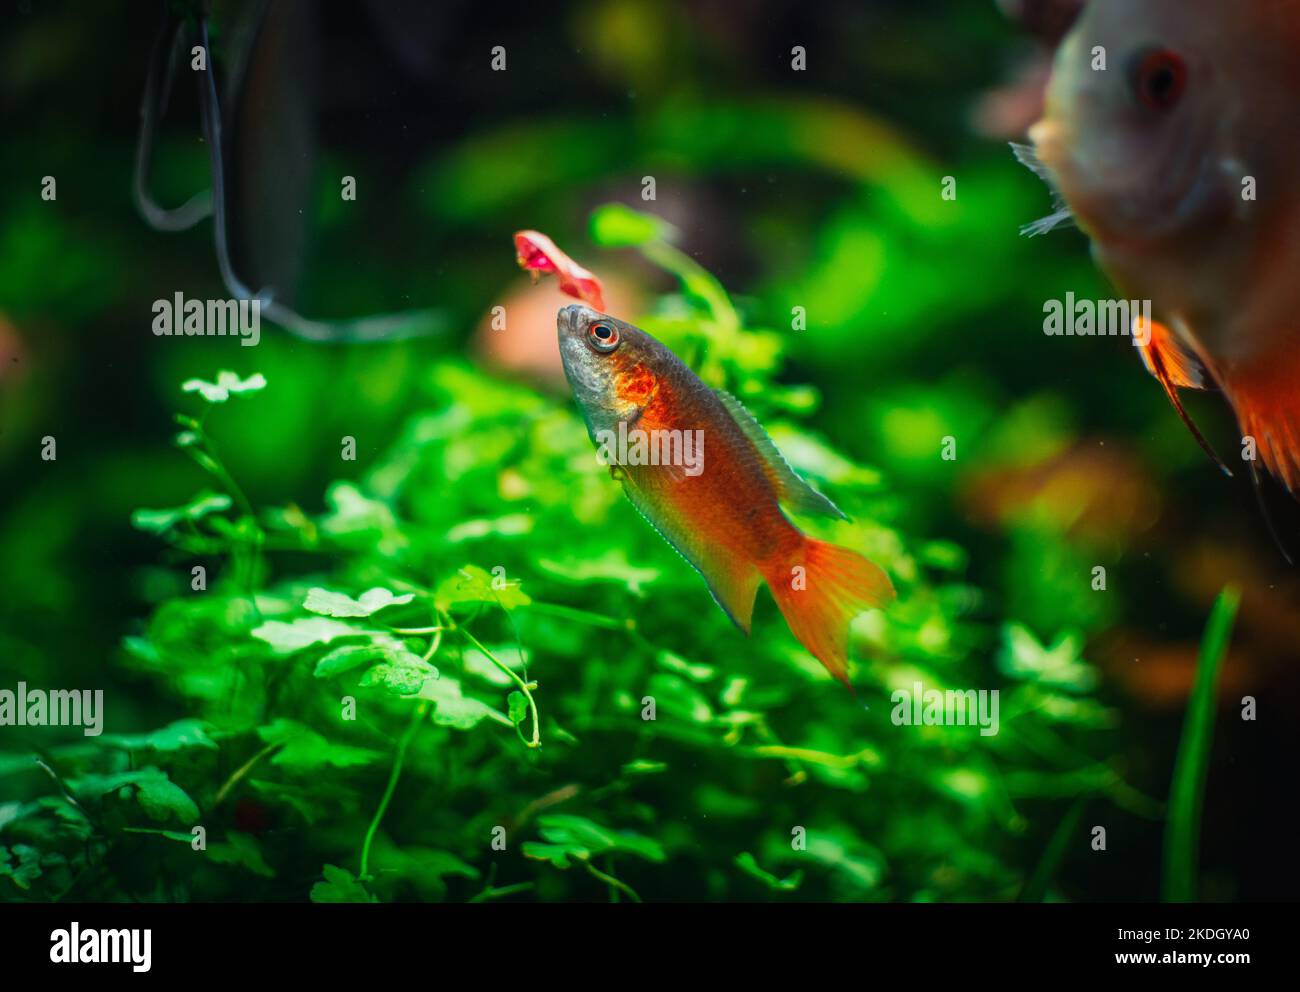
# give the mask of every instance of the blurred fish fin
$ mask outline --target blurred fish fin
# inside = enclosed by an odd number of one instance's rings
[[[1060,227],[1074,225],[1074,216],[1068,208],[1063,207],[1047,216],[1022,226],[1020,232],[1023,236],[1030,237],[1042,236]]]
[[[1283,343],[1269,355],[1267,361],[1256,361],[1249,366],[1225,369],[1219,374],[1223,389],[1236,412],[1244,446],[1253,442],[1253,453],[1246,447],[1243,455],[1254,454],[1293,495],[1300,497],[1300,355],[1293,339]]]
[[[764,576],[793,634],[828,670],[835,678],[851,689],[847,674],[849,628],[854,616],[868,609],[885,607],[897,597],[892,584],[881,568],[858,553],[832,544],[803,537],[792,557],[774,562]]]
[[[1132,332],[1134,343],[1148,371],[1157,378],[1161,378],[1160,368],[1173,386],[1200,390],[1212,388],[1213,383],[1204,364],[1191,348],[1180,340],[1173,331],[1161,323],[1139,316],[1134,318]]]
[[[706,580],[713,598],[738,628],[748,636],[751,630],[753,609],[758,587],[761,580],[760,574],[747,560],[733,567],[721,566],[702,573]]]
[[[1017,160],[1049,186],[1053,195],[1053,212],[1045,217],[1021,227],[1021,235],[1032,237],[1044,235],[1059,227],[1074,224],[1074,216],[1057,189],[1048,168],[1039,158],[1034,146],[1012,142],[1010,145]]]
[[[1133,326],[1134,342],[1147,368],[1160,384],[1178,415],[1205,453],[1225,475],[1232,477],[1232,471],[1217,454],[1186,411],[1177,392],[1178,388],[1209,389],[1213,380],[1202,361],[1164,325],[1136,316]]]
[[[1049,169],[1040,159],[1034,146],[1026,144],[1011,142],[1010,146],[1017,160],[1046,183],[1050,186],[1054,186]]]
[[[1252,486],[1259,508],[1269,532],[1287,565],[1295,567],[1295,559],[1280,534],[1264,493],[1262,482],[1255,461],[1249,463]]]
[[[753,445],[762,464],[765,473],[775,490],[780,503],[795,512],[844,519],[848,518],[831,500],[816,490],[794,472],[761,425],[737,398],[722,390],[714,390],[733,420]]]

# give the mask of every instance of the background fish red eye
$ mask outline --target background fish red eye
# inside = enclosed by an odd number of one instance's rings
[[[1185,63],[1177,53],[1166,49],[1154,49],[1143,53],[1137,58],[1133,84],[1137,98],[1145,106],[1151,109],[1163,111],[1171,109],[1180,101],[1186,87],[1187,75]]]
[[[611,352],[618,346],[619,340],[618,331],[610,325],[603,323],[595,323],[589,329],[588,334],[590,343],[598,351],[606,353]]]

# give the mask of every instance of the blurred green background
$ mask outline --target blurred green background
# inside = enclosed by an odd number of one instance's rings
[[[263,322],[261,344],[151,334],[154,299],[225,298],[210,219],[175,234],[150,229],[131,200],[141,102],[158,6],[5,2],[0,92],[0,687],[104,688],[105,736],[85,739],[76,728],[0,728],[0,899],[479,899],[1142,900],[1159,896],[1165,805],[1198,647],[1213,600],[1229,584],[1243,593],[1232,648],[1222,672],[1196,892],[1214,901],[1291,896],[1297,875],[1283,808],[1292,778],[1300,581],[1281,561],[1244,480],[1225,480],[1208,464],[1124,340],[1047,338],[1040,330],[1045,299],[1110,296],[1077,230],[1028,241],[1017,229],[1051,210],[1048,191],[1009,154],[1035,89],[1015,82],[1045,54],[991,3],[599,0],[497,11],[470,3],[333,5],[256,25],[260,4],[215,4],[212,47],[227,117],[232,256],[240,275],[318,320],[426,310],[422,336],[360,344],[314,344]],[[693,572],[639,519],[595,460],[557,369],[554,283],[532,286],[513,264],[512,232],[541,229],[606,282],[611,311],[664,338],[710,382],[744,398],[787,455],[855,521],[810,530],[859,548],[891,571],[900,603],[855,625],[856,699],[795,643],[765,592],[748,642],[722,616]],[[152,190],[172,206],[211,185],[192,72],[182,63],[154,151]],[[892,726],[888,693],[920,679],[930,686],[1002,690],[1002,732]],[[353,597],[376,586],[413,599],[367,616],[321,616],[309,589]],[[223,370],[267,384],[213,404],[181,384]],[[1234,428],[1216,397],[1187,400],[1221,448]],[[1259,721],[1240,719],[1242,696],[1260,699]],[[619,203],[665,222],[645,224],[608,205]],[[1107,827],[1107,852],[1089,847],[1095,825]],[[42,177],[57,178],[57,200],[41,199]]]

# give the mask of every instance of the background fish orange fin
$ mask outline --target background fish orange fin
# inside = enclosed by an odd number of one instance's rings
[[[816,490],[794,472],[760,424],[738,399],[723,390],[714,390],[736,423],[755,448],[768,478],[773,485],[780,503],[797,512],[846,519],[846,515],[828,498]]]
[[[1134,342],[1147,368],[1160,384],[1178,415],[1206,454],[1226,476],[1232,477],[1232,471],[1217,454],[1186,411],[1177,392],[1178,387],[1205,389],[1212,380],[1201,361],[1178,341],[1169,329],[1153,321],[1150,325],[1150,336],[1140,333],[1146,322],[1139,318],[1135,322]]]
[[[1290,340],[1282,341],[1266,361],[1259,361],[1249,368],[1226,369],[1221,376],[1222,386],[1236,413],[1243,440],[1252,439],[1258,459],[1295,495],[1300,496],[1300,355],[1294,335]]]
[[[847,670],[849,625],[857,614],[871,608],[881,608],[893,601],[897,594],[884,570],[855,551],[805,537],[793,555],[770,566],[764,576],[794,636],[842,683],[849,685]],[[795,566],[803,566],[802,582],[795,581]]]
[[[741,559],[728,560],[696,530],[690,527],[661,497],[638,484],[634,475],[635,470],[629,470],[622,478],[625,494],[640,514],[704,579],[714,599],[736,626],[748,636],[751,628],[753,607],[761,575],[749,561]]]
[[[1161,323],[1138,317],[1133,320],[1133,340],[1147,369],[1159,378],[1156,368],[1157,361],[1168,377],[1172,385],[1181,388],[1204,389],[1211,388],[1212,380],[1204,365],[1191,349],[1177,338],[1173,331]]]

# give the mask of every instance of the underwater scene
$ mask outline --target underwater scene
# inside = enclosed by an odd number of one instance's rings
[[[1299,882],[1289,807],[1300,713],[1300,350],[1298,196],[1288,152],[1300,82],[1300,9],[1294,3],[1150,0],[595,0],[525,5],[400,0],[87,3],[5,0],[0,24],[0,903],[1252,903],[1293,899]]]

